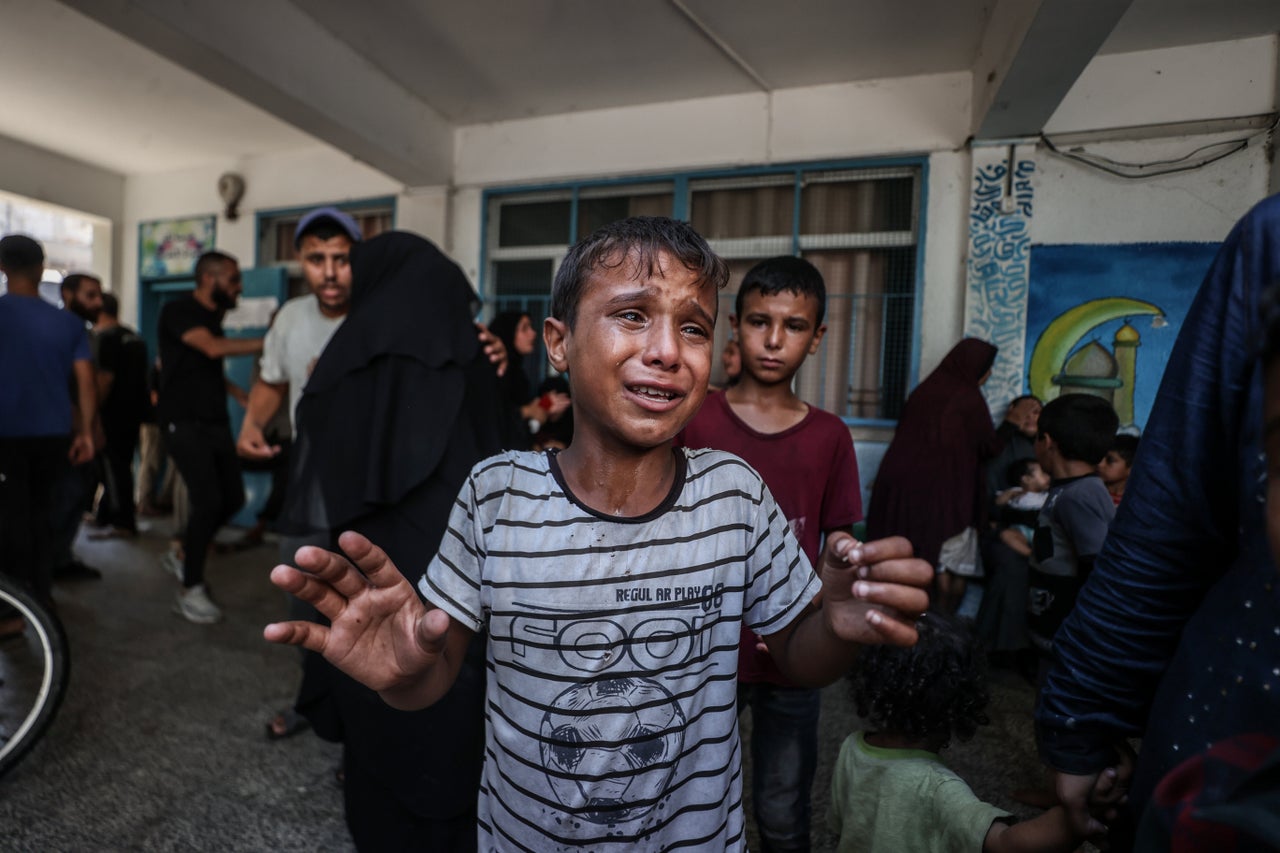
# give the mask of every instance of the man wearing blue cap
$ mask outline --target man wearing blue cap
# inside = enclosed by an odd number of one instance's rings
[[[313,366],[330,338],[344,319],[350,307],[352,280],[349,260],[352,245],[361,239],[360,227],[350,215],[333,207],[322,207],[309,212],[301,218],[295,231],[295,245],[310,294],[293,298],[280,308],[265,339],[259,377],[252,387],[237,446],[240,456],[255,460],[268,460],[280,453],[280,446],[268,443],[263,431],[288,395],[288,412],[291,419]]]

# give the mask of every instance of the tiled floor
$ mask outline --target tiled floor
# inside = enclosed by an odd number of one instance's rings
[[[276,558],[273,544],[210,560],[207,578],[228,619],[217,626],[191,625],[170,612],[176,583],[156,562],[166,546],[164,521],[135,541],[79,542],[76,549],[84,561],[104,569],[104,579],[59,585],[55,593],[73,647],[73,672],[68,697],[48,736],[22,765],[0,782],[0,848],[7,851],[160,850],[348,850],[351,846],[342,820],[340,789],[334,778],[339,749],[308,734],[275,743],[264,740],[264,724],[273,712],[290,702],[297,675],[297,653],[263,642],[261,626],[284,615],[284,598],[266,579]],[[1014,675],[994,673],[991,724],[970,743],[953,746],[945,757],[982,797],[1015,811],[1007,792],[1039,781],[1030,728],[1031,690]],[[832,849],[824,818],[831,765],[843,737],[857,724],[842,682],[825,690],[821,763],[815,791],[815,851]]]

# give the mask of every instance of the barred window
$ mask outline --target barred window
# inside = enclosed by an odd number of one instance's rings
[[[605,223],[633,215],[669,215],[688,220],[729,263],[732,277],[721,298],[715,345],[717,354],[728,340],[736,293],[744,273],[759,260],[780,255],[800,255],[821,270],[827,287],[826,335],[817,354],[808,359],[796,378],[796,392],[807,401],[853,422],[896,420],[912,381],[917,285],[920,166],[910,165],[879,168],[811,169],[800,167],[724,175],[683,175],[673,179],[622,185],[573,185],[539,192],[493,191],[487,194],[486,272],[483,288],[492,313],[514,309],[529,313],[538,327],[547,313],[551,280],[569,245]],[[724,381],[718,358],[713,361],[712,383]],[[530,359],[531,374],[546,368],[541,358]]]

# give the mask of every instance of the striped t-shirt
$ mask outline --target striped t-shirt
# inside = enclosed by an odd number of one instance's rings
[[[654,512],[635,518],[608,517],[581,504],[568,490],[552,455],[509,452],[476,465],[452,512],[448,533],[419,586],[425,596],[465,626],[489,629],[486,757],[479,801],[481,850],[556,850],[581,846],[594,850],[745,849],[736,693],[739,630],[742,623],[765,636],[788,625],[818,592],[818,580],[759,476],[738,457],[719,451],[681,449],[675,452],[678,472],[670,494]]]

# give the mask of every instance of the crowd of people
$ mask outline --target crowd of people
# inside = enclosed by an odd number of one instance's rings
[[[1226,242],[1181,333],[1144,438],[1122,433],[1111,403],[1096,395],[1016,396],[996,426],[982,391],[998,353],[987,341],[961,339],[908,398],[863,510],[857,454],[847,425],[797,396],[795,377],[824,342],[827,291],[819,269],[797,256],[761,260],[738,281],[727,347],[714,352],[718,297],[729,268],[688,224],[642,216],[610,224],[573,245],[555,275],[547,318],[512,310],[478,326],[479,305],[464,273],[429,241],[400,231],[367,237],[344,211],[322,207],[301,217],[293,239],[308,292],[282,304],[264,338],[228,338],[221,322],[242,291],[237,260],[209,251],[194,265],[194,291],[163,306],[155,371],[140,335],[119,323],[117,301],[90,275],[63,279],[63,311],[38,298],[43,252],[27,237],[0,239],[0,359],[23,353],[34,367],[0,393],[0,559],[47,603],[56,578],[94,573],[71,557],[71,542],[96,493],[95,536],[131,536],[158,499],[147,449],[162,446],[187,493],[177,544],[160,562],[179,579],[174,611],[198,625],[222,619],[205,570],[216,533],[243,504],[242,465],[276,466],[280,560],[270,579],[288,594],[288,620],[265,627],[265,639],[301,648],[297,700],[266,723],[270,739],[308,730],[341,744],[345,817],[358,850],[746,848],[742,754],[750,749],[752,816],[761,851],[810,850],[813,796],[826,798],[839,850],[1074,850],[1087,840],[1155,850],[1177,843],[1276,844],[1280,636],[1274,556],[1280,549],[1280,501],[1261,509],[1280,455],[1280,311],[1262,292],[1280,273],[1280,199],[1249,214]],[[1048,779],[1039,817],[1021,822],[977,797],[939,756],[986,723],[988,666],[1015,668],[1037,687],[1036,732]],[[814,791],[821,687],[846,677],[864,726],[841,746],[831,791]],[[225,358],[262,356],[249,390],[226,380]],[[146,487],[135,505],[132,466],[141,438]],[[227,395],[243,402],[243,423],[230,422]],[[739,715],[751,716],[750,743],[739,742]],[[717,356],[726,382],[708,389]]]

